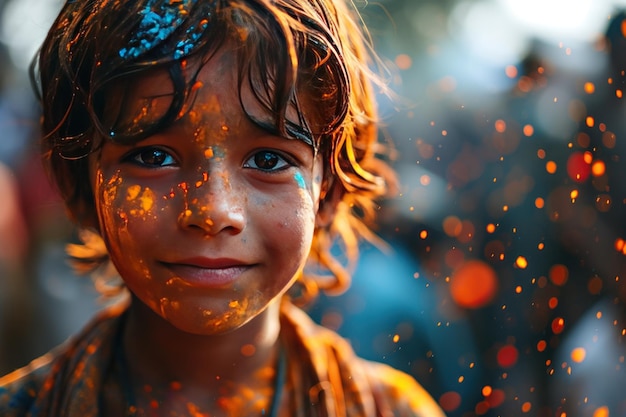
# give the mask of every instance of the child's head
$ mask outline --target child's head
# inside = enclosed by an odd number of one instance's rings
[[[355,250],[357,236],[368,232],[361,221],[368,222],[373,217],[374,200],[386,193],[393,176],[378,156],[376,113],[372,85],[381,85],[368,66],[372,64],[370,50],[360,31],[356,12],[340,0],[163,0],[120,1],[96,0],[91,1],[67,1],[43,44],[37,65],[43,108],[43,150],[44,160],[66,203],[70,214],[81,226],[99,229],[109,246],[126,242],[114,242],[102,228],[118,223],[105,221],[108,215],[128,216],[126,212],[107,213],[102,207],[110,203],[112,184],[98,195],[98,181],[125,181],[120,175],[99,179],[97,169],[103,150],[112,145],[125,149],[173,129],[182,119],[215,136],[217,131],[200,124],[219,123],[213,116],[202,118],[201,112],[227,113],[222,102],[216,102],[219,109],[211,108],[211,93],[205,85],[219,86],[221,74],[234,86],[231,97],[238,105],[245,122],[268,134],[290,139],[295,147],[306,144],[322,167],[318,177],[311,180],[319,190],[312,241],[306,243],[310,258],[331,271],[337,282],[317,281],[326,289],[343,289],[347,283],[345,273],[329,253],[334,237],[342,237],[349,254]],[[134,188],[130,184],[123,190],[127,199],[147,197],[142,194],[148,186]],[[238,129],[240,136],[247,128],[239,129],[234,119],[219,126],[228,135],[231,129]],[[209,70],[214,81],[203,79],[203,68],[218,63],[220,72]],[[207,142],[203,151],[213,158],[214,142]],[[172,196],[186,193],[185,187],[172,188]],[[167,195],[151,196],[157,199],[167,199]],[[194,107],[197,99],[203,107]]]

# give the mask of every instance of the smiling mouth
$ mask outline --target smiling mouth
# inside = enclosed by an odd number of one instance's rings
[[[225,288],[230,286],[238,280],[238,279],[253,266],[244,264],[225,261],[208,263],[210,262],[200,262],[188,263],[184,262],[174,263],[164,263],[165,266],[173,273],[174,277],[168,281],[168,284],[180,283],[188,286],[204,288]]]

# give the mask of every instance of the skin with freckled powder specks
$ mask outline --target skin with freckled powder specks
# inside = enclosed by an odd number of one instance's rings
[[[91,157],[91,170],[102,233],[113,261],[131,292],[157,314],[181,330],[197,334],[213,334],[236,329],[261,313],[291,285],[301,270],[310,249],[319,197],[319,181],[322,164],[309,145],[269,134],[251,123],[244,115],[236,95],[236,80],[222,69],[236,66],[231,55],[223,49],[200,70],[199,80],[202,84],[190,112],[170,128],[129,147],[106,142],[100,153]],[[142,81],[133,92],[141,116],[143,98],[161,95],[166,75],[155,73],[155,78]],[[151,103],[157,108],[168,103],[166,97]]]
[[[86,269],[116,269],[131,297],[106,309],[65,345],[0,380],[0,415],[9,417],[238,416],[301,417],[344,415],[370,417],[384,415],[442,417],[436,402],[408,375],[357,357],[348,342],[335,333],[316,324],[292,302],[311,300],[319,290],[340,292],[350,285],[350,268],[358,258],[358,238],[375,239],[371,231],[378,209],[378,198],[394,194],[396,176],[379,153],[376,94],[387,89],[384,78],[373,69],[381,62],[373,52],[355,3],[347,0],[201,0],[66,1],[45,39],[32,74],[41,91],[43,160],[75,223],[96,237],[74,246],[73,259]]]

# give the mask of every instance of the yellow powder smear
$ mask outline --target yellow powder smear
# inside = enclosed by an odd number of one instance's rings
[[[200,116],[197,112],[193,110],[189,110],[187,113],[187,117],[189,118],[190,122],[194,124],[198,124],[200,121]]]
[[[150,210],[154,204],[155,198],[154,193],[148,188],[146,188],[143,193],[141,197],[141,205],[142,209],[146,212]]]
[[[138,196],[141,189],[142,188],[138,185],[133,185],[127,188],[127,200],[130,201],[134,200]]]
[[[215,113],[219,112],[221,108],[220,103],[216,95],[212,95],[209,99],[209,101],[207,102],[202,110],[206,112],[211,112]]]

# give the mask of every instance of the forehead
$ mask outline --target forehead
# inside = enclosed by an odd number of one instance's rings
[[[182,92],[184,103],[173,123],[188,119],[196,123],[206,123],[208,118],[220,117],[222,123],[232,124],[241,122],[242,117],[246,118],[272,133],[277,133],[281,117],[303,130],[315,119],[313,107],[307,103],[306,94],[300,94],[300,98],[291,100],[283,115],[277,114],[268,107],[273,91],[267,90],[260,77],[268,74],[249,74],[239,75],[240,60],[236,47],[224,46],[205,59],[196,58],[180,62],[180,80],[176,80],[168,69],[159,69],[144,73],[129,82],[122,108],[121,120],[124,124],[151,123],[159,120],[169,109],[176,97]],[[308,144],[313,145],[307,138],[299,138]]]
[[[198,98],[202,98],[210,94],[217,94],[238,97],[240,93],[235,76],[227,69],[234,66],[237,58],[227,51],[219,51],[204,63],[198,59],[188,60],[172,63],[170,67],[151,70],[134,77],[128,82],[127,101],[134,104],[148,102],[152,102],[156,105],[155,110],[169,107],[176,94],[184,94],[185,102],[187,108],[195,104]]]

